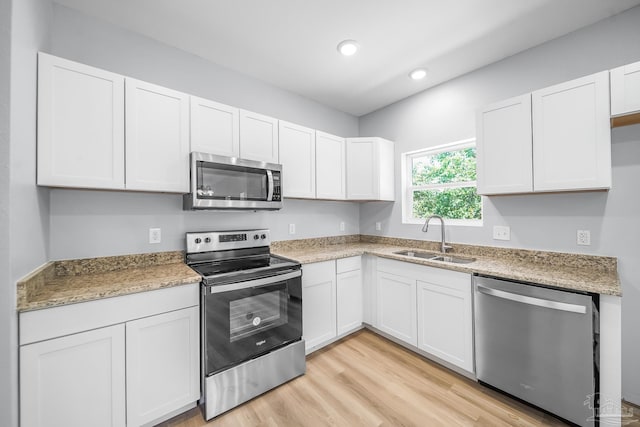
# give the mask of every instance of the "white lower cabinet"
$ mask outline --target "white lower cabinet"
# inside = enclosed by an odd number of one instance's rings
[[[377,326],[380,330],[389,334],[409,344],[416,346],[417,342],[416,301],[416,279],[405,277],[379,271],[377,277]]]
[[[336,337],[336,279],[335,260],[303,265],[302,288],[303,312],[303,335],[307,352],[320,344]]]
[[[22,427],[72,426],[139,426],[157,423],[196,403],[200,396],[199,371],[199,329],[198,284],[183,286],[28,312],[20,313],[20,414]]]
[[[363,292],[361,266],[361,256],[308,264],[303,265],[302,289],[303,297],[303,338],[305,339],[306,353],[310,353],[335,340],[335,338],[349,333],[361,328],[362,322]]]
[[[473,374],[473,323],[471,278],[470,274],[382,258],[378,258],[376,264],[376,313],[372,316],[376,328],[439,359]]]
[[[125,426],[125,327],[121,324],[26,345],[20,348],[20,415],[22,427],[47,426],[84,427],[89,424],[98,427]]]
[[[198,306],[184,309],[128,322],[126,326],[127,405],[127,425],[137,425],[148,423],[199,399],[199,323]]]
[[[443,360],[461,368],[469,372],[473,372],[473,329],[471,280],[469,274],[425,267],[427,273],[417,283],[418,347],[423,350]]]

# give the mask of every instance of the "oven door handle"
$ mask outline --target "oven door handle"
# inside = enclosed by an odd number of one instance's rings
[[[209,293],[213,294],[250,288],[264,287],[276,283],[299,277],[301,277],[302,273],[301,270],[293,270],[292,272],[246,281],[239,282],[225,285],[211,286]]]

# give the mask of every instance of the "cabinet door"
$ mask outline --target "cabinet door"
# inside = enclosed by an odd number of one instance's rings
[[[315,130],[290,123],[279,121],[279,156],[282,167],[283,193],[284,197],[303,198],[315,198],[316,192],[316,143]]]
[[[237,108],[201,98],[191,96],[191,105],[190,114],[191,128],[190,151],[194,151],[232,157],[239,157],[240,153],[239,148],[239,109]]]
[[[344,138],[339,137],[322,132],[316,130],[316,197],[319,199],[332,199],[341,200],[346,198],[346,143]]]
[[[302,287],[303,299],[303,334],[307,352],[336,337],[336,273],[334,260],[323,262],[303,265]]]
[[[279,163],[278,124],[278,120],[270,117],[244,110],[240,110],[240,156],[241,158],[271,163]]]
[[[361,327],[363,320],[363,290],[362,273],[360,269],[337,274],[337,296],[336,300],[337,308],[337,334],[340,335],[352,331]]]
[[[39,185],[86,188],[123,189],[125,176],[124,146],[124,77],[116,74],[39,52],[38,63],[37,181]]]
[[[630,64],[614,69],[610,71],[611,85],[611,115],[614,116],[632,113],[640,111],[640,62]]]
[[[136,426],[148,423],[198,400],[200,396],[199,374],[200,370],[199,359],[199,327],[198,306],[131,321],[126,324],[127,410],[127,426]]]
[[[443,360],[451,363],[469,372],[473,372],[473,358],[472,305],[471,280],[470,275],[451,271],[442,270],[435,273],[441,277],[434,277],[430,274],[425,274],[426,281],[417,280],[418,332],[418,347],[423,350]]]
[[[379,195],[378,169],[377,165],[379,164],[378,152],[375,139],[359,138],[347,138],[347,198],[351,200],[377,200]]]
[[[533,123],[533,140],[534,192],[571,190],[608,189],[611,185],[611,158],[609,92],[609,72],[602,72],[596,74],[533,92],[532,97]]]
[[[83,427],[88,425],[104,427],[125,426],[125,340],[124,325],[117,325],[44,341],[20,347],[20,417],[22,427],[45,426]]]
[[[410,278],[398,276],[384,272],[378,272],[377,277],[377,327],[381,330],[409,344],[416,346],[417,342],[416,295],[416,280]]]
[[[156,191],[184,193],[189,192],[189,99],[188,95],[162,87],[127,78],[126,83],[126,188],[132,190]]]
[[[478,111],[476,123],[477,129],[476,139],[477,155],[477,188],[478,194],[497,194],[533,192],[532,155],[531,95],[531,93],[484,107]]]

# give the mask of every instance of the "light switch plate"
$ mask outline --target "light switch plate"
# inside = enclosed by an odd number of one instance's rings
[[[590,230],[577,230],[577,238],[576,240],[578,245],[588,246],[591,245],[590,238]]]
[[[341,221],[339,225],[339,230],[341,231],[345,231],[345,222],[343,221]]]
[[[493,239],[496,240],[502,240],[509,241],[510,239],[510,227],[508,226],[494,226],[493,229]]]
[[[294,223],[290,223],[292,224],[289,224],[289,234],[293,235],[294,233],[295,235],[296,229],[295,225]]]
[[[381,231],[381,222],[377,222],[376,221],[375,226],[376,231]]]

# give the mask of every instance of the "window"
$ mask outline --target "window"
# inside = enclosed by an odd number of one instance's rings
[[[481,225],[482,215],[482,201],[476,190],[476,157],[475,138],[450,144],[403,154],[403,223],[422,223],[426,217],[432,214],[437,214],[446,219],[448,224],[473,225]]]

